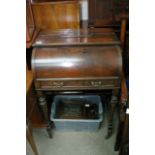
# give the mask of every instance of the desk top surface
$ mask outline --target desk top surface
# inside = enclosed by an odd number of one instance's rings
[[[104,28],[89,28],[87,29],[63,29],[55,31],[49,30],[41,30],[36,38],[36,39],[33,44],[34,47],[43,46],[62,46],[81,45],[119,45],[120,43],[119,39],[117,38],[113,30],[112,29]]]

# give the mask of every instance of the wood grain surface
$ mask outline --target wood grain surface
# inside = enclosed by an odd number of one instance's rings
[[[55,2],[37,3],[32,3],[32,7],[34,18],[35,23],[36,27],[38,27],[42,29],[54,29],[75,28],[79,28],[80,24],[80,17],[79,13],[80,13],[79,7],[79,3],[76,1],[69,1],[65,2]]]

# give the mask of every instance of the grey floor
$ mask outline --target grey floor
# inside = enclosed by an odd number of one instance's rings
[[[105,118],[104,123],[98,132],[93,132],[95,133],[89,132],[59,132],[54,130],[53,133],[53,139],[49,139],[45,129],[33,129],[33,133],[36,144],[38,149],[39,155],[118,155],[118,152],[115,152],[114,149],[117,125],[117,119],[115,119],[114,129],[114,133],[111,138],[110,137],[107,141],[105,138],[107,130],[107,126],[106,125],[107,123]],[[32,151],[28,143],[27,144],[26,155],[33,155]]]

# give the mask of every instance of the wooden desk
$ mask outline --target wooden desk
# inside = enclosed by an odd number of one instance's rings
[[[113,115],[117,103],[119,98],[119,92],[121,84],[122,72],[122,58],[120,46],[120,43],[114,32],[110,29],[86,29],[78,30],[66,29],[64,30],[53,31],[49,30],[45,31],[41,31],[33,44],[34,48],[32,56],[32,67],[35,83],[35,88],[37,92],[39,103],[42,108],[44,114],[44,118],[48,125],[48,131],[50,131],[49,110],[47,104],[46,95],[45,95],[47,91],[54,93],[59,92],[74,93],[78,91],[82,91],[83,93],[87,91],[100,91],[109,90],[112,92],[110,104],[109,102],[108,106],[109,110],[108,125],[108,137],[112,134],[113,126]]]

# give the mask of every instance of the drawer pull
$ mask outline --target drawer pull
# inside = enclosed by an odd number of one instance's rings
[[[101,87],[102,85],[102,81],[91,81],[91,85],[94,87]]]
[[[54,87],[61,87],[65,84],[62,82],[53,82],[50,84]]]

